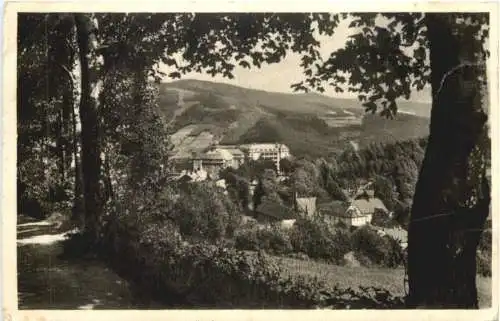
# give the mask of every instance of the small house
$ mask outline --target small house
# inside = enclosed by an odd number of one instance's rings
[[[388,210],[380,199],[373,197],[366,198],[359,198],[352,201],[346,212],[349,222],[348,226],[362,226],[371,222],[374,213],[378,210],[388,212]]]
[[[334,224],[341,223],[349,227],[359,227],[370,223],[374,213],[379,210],[388,212],[384,204],[380,199],[372,197],[373,198],[361,198],[350,201],[352,202],[334,201],[318,205],[318,212],[324,219],[329,221]]]

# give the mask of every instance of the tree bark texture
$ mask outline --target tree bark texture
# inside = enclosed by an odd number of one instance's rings
[[[485,86],[481,79],[486,80],[486,69],[476,55],[481,49],[474,46],[473,40],[454,30],[455,18],[451,14],[426,14],[426,25],[430,43],[431,79],[433,98],[429,139],[415,192],[409,226],[408,245],[408,270],[409,292],[407,299],[408,306],[415,308],[478,308],[476,281],[476,251],[483,228],[489,212],[490,190],[486,175],[486,153],[488,141],[486,103],[483,98]]]

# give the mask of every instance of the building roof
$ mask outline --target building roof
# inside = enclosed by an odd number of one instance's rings
[[[200,155],[195,156],[195,158],[205,160],[231,160],[234,158],[232,154],[227,150],[219,148],[218,148],[211,150],[204,153]]]
[[[359,209],[362,214],[373,214],[377,208],[378,209],[379,209],[387,212],[388,210],[387,209],[381,200],[377,198],[359,198],[352,201],[351,205]]]
[[[249,144],[245,144],[240,146],[247,149],[273,149],[277,147],[281,147],[284,150],[289,150],[288,146],[285,145],[281,143],[253,143]]]
[[[245,155],[239,148],[235,147],[220,147],[225,150],[226,150],[232,154],[234,158],[235,157],[244,157]]]
[[[336,216],[341,217],[345,216],[345,213],[348,208],[348,204],[342,201],[331,201],[331,202],[319,204],[318,207],[318,211],[319,211],[323,214],[331,216]]]
[[[278,220],[282,220],[295,219],[297,218],[291,209],[276,202],[264,199],[260,205],[256,208],[256,212],[260,214],[265,215]]]

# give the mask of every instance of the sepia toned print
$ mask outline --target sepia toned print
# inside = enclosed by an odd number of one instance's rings
[[[367,309],[392,311],[457,309],[478,310],[496,309],[493,291],[495,272],[492,177],[492,106],[491,54],[492,12],[368,11],[333,12],[329,10],[308,12],[79,12],[16,12],[17,208],[16,214],[17,298],[18,310],[219,310],[296,309],[334,311]]]

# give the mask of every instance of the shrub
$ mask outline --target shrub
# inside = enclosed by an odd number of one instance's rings
[[[235,248],[242,250],[263,250],[273,254],[281,255],[290,253],[293,249],[289,237],[286,232],[278,227],[266,228],[260,228],[257,226],[252,226],[239,230],[235,237]]]
[[[338,308],[394,308],[401,304],[400,298],[395,298],[389,293],[376,289],[371,292],[365,289],[360,290],[329,288],[317,279],[306,276],[283,276],[278,261],[267,256],[261,251],[254,253],[248,253],[204,242],[190,244],[184,241],[176,225],[166,220],[138,220],[133,214],[127,217],[123,216],[108,220],[106,237],[101,245],[107,250],[104,257],[126,278],[135,286],[144,290],[144,295],[151,295],[151,299],[164,303],[166,307],[271,308],[315,308],[319,307]],[[267,232],[277,232],[271,229]]]
[[[284,230],[278,227],[275,227],[269,230],[261,230],[261,232],[265,232],[267,234],[269,247],[271,253],[280,255],[289,253],[293,251],[293,249],[288,233]]]
[[[238,231],[235,235],[235,247],[240,250],[248,250],[255,251],[259,249],[261,245],[258,238],[257,233],[257,229],[254,227],[248,227]]]
[[[389,255],[390,249],[387,239],[379,235],[376,230],[371,227],[367,225],[357,229],[352,236],[353,248],[357,253],[357,257],[361,264],[369,264],[366,259],[370,262],[377,265],[383,265]]]
[[[245,308],[294,306],[311,307],[317,303],[317,288],[312,284],[307,288],[307,281],[296,281],[292,278],[282,278],[280,269],[276,262],[270,260],[261,252],[251,254],[202,242],[195,244],[187,244],[180,239],[172,236],[176,234],[173,226],[149,223],[144,226],[132,226],[118,225],[114,237],[115,251],[111,257],[117,268],[138,286],[145,288],[157,298],[162,298],[173,306],[222,307],[232,307],[236,306]]]
[[[399,241],[389,236],[384,237],[387,242],[388,248],[387,256],[386,256],[383,264],[387,267],[393,268],[398,267],[404,264],[405,260],[405,252],[401,245]]]
[[[239,211],[235,204],[224,194],[211,184],[190,184],[186,190],[180,192],[180,196],[176,202],[172,211],[172,217],[179,226],[180,230],[183,235],[195,237],[214,241],[225,236],[231,236],[238,223],[238,219],[240,215]]]
[[[343,257],[350,249],[350,238],[348,232],[339,229],[332,233],[327,226],[316,221],[304,219],[296,222],[294,226],[290,231],[290,237],[291,243],[295,252],[299,252],[306,253],[310,258],[317,259],[322,259],[331,262],[339,263],[343,261]]]
[[[377,209],[376,209],[372,217],[371,223],[372,225],[382,227],[386,227],[390,228],[394,226],[396,222],[393,220],[391,218],[387,212],[383,210]]]

